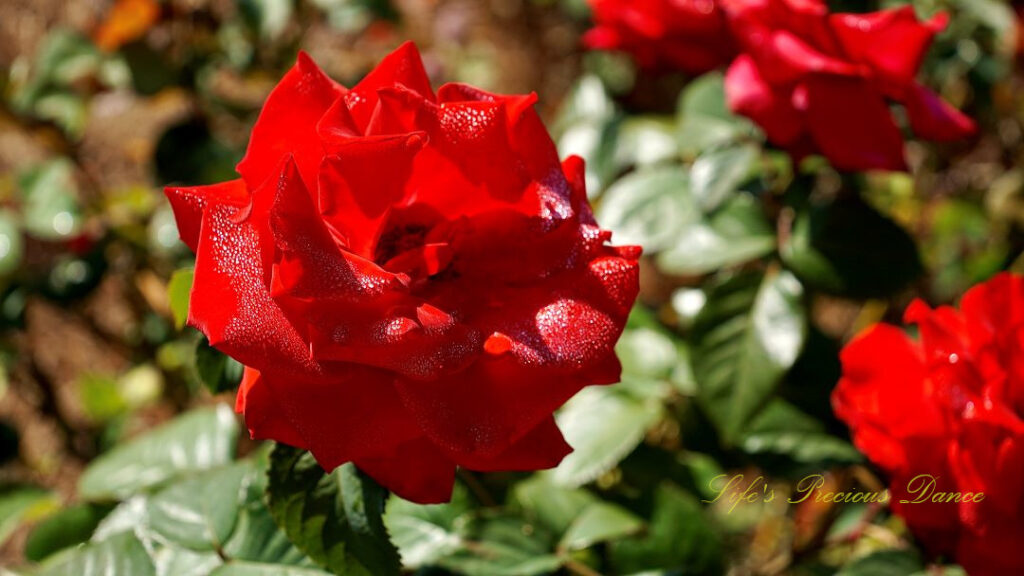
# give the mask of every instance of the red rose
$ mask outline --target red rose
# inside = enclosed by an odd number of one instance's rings
[[[197,254],[189,320],[219,349],[247,365],[237,404],[254,438],[268,438],[309,449],[326,470],[350,461],[402,497],[425,503],[448,500],[456,465],[475,470],[530,470],[555,466],[570,450],[556,426],[551,412],[586,385],[616,383],[621,370],[613,349],[638,291],[638,247],[609,247],[610,234],[596,226],[585,196],[582,161],[575,157],[560,164],[554,145],[533,107],[536,96],[501,96],[453,83],[433,92],[415,47],[406,43],[351,90],[334,83],[304,54],[270,95],[255,126],[237,180],[206,187],[167,189],[183,239]]]
[[[677,69],[693,74],[699,74],[726,64],[734,54],[734,48],[726,27],[724,16],[714,0],[589,0],[595,25],[584,37],[584,43],[591,49],[624,51],[630,53],[641,67],[652,69]]]
[[[904,170],[903,138],[892,117],[889,103],[902,104],[916,137],[938,141],[951,141],[971,135],[976,130],[973,122],[914,79],[934,35],[945,27],[947,18],[943,13],[926,22],[918,21],[911,6],[867,14],[829,14],[825,4],[815,0],[721,0],[742,53],[728,69],[725,82],[727,100],[732,111],[749,117],[761,126],[771,142],[791,152],[798,159],[815,152],[826,156],[837,169],[854,171],[871,169]]]
[[[918,300],[907,309],[906,321],[917,324],[920,338],[912,341],[900,328],[876,324],[852,341],[842,352],[843,376],[833,394],[834,411],[850,426],[856,446],[890,476],[893,508],[927,547],[936,553],[953,554],[971,576],[1024,574],[1024,555],[1020,555],[1019,544],[1024,541],[1024,278],[1006,273],[966,292],[959,310],[947,306],[932,310]],[[980,501],[933,503],[934,492],[985,495]],[[922,499],[926,491],[920,479],[915,489],[914,478],[927,473],[937,480],[925,503],[900,503]]]

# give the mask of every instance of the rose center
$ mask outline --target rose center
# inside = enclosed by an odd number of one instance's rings
[[[408,251],[422,246],[430,229],[424,224],[406,224],[389,228],[381,235],[376,248],[374,258],[376,263],[383,265],[395,257]]]

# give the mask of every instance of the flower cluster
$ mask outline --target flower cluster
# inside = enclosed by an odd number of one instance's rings
[[[555,466],[569,451],[551,412],[586,385],[616,383],[621,369],[613,349],[638,291],[638,247],[610,247],[610,234],[597,226],[586,199],[582,162],[576,157],[562,163],[534,108],[535,96],[500,96],[455,83],[433,91],[415,47],[406,43],[350,90],[328,79],[305,54],[270,95],[253,130],[247,154],[237,167],[242,178],[213,186],[167,189],[184,242],[198,255],[188,320],[217,347],[246,365],[237,403],[253,436],[309,449],[326,470],[350,461],[400,496],[422,503],[448,500],[457,465],[476,470],[529,470]]]
[[[759,125],[772,143],[789,151],[797,160],[814,153],[825,155],[837,169],[854,171],[875,169],[906,170],[902,133],[893,118],[889,105],[898,104],[904,108],[911,129],[918,138],[935,141],[952,141],[970,136],[975,130],[974,122],[914,79],[933,38],[948,23],[945,13],[923,22],[918,20],[911,6],[864,14],[832,14],[821,0],[719,0],[708,9],[694,10],[692,2],[666,2],[655,3],[659,8],[646,8],[646,3],[616,3],[594,2],[596,25],[588,43],[593,47],[624,49],[633,53],[641,64],[651,60],[649,53],[673,54],[686,51],[691,43],[701,43],[721,56],[734,46],[737,54],[727,69],[725,84],[728,103],[733,112],[749,117]],[[680,64],[676,67],[692,72],[716,67],[712,58],[703,59],[704,68]],[[716,37],[710,44],[702,40],[708,35]],[[676,34],[653,33],[672,29]]]
[[[875,325],[853,340],[842,352],[843,376],[832,396],[836,414],[850,426],[856,446],[891,477],[892,506],[927,548],[937,554],[953,554],[971,576],[1016,574],[1024,572],[1024,558],[1016,547],[1024,538],[1024,423],[1024,277],[1005,273],[966,292],[958,310],[947,306],[933,310],[917,301],[906,310],[906,321],[917,325],[919,338],[912,339],[896,326]],[[921,473],[936,477],[936,486],[925,496],[910,482]],[[959,499],[957,495],[980,494],[982,498]]]
[[[584,43],[591,49],[624,51],[630,53],[640,66],[649,69],[669,70],[678,69],[693,74],[699,74],[726,65],[734,55],[735,50],[727,29],[724,13],[713,0],[590,0],[595,25],[584,37]]]

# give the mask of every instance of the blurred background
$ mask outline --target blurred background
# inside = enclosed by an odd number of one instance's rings
[[[402,41],[416,40],[435,84],[458,80],[503,93],[538,92],[540,109],[563,154],[581,154],[588,160],[588,185],[603,223],[620,231],[621,239],[649,243],[651,231],[670,224],[649,209],[647,225],[633,216],[620,177],[651,166],[688,165],[701,153],[685,113],[702,98],[684,74],[642,74],[621,54],[583,51],[579,37],[591,25],[584,0],[0,0],[0,486],[33,486],[35,497],[16,500],[0,489],[0,567],[20,564],[31,521],[72,500],[82,467],[108,448],[191,407],[228,399],[240,376],[240,366],[206,346],[197,332],[182,328],[193,255],[181,244],[161,186],[173,183],[200,184],[232,179],[260,105],[302,48],[331,76],[350,87]],[[871,173],[855,182],[824,167],[794,168],[785,155],[769,150],[757,156],[756,191],[782,246],[790,236],[792,217],[777,199],[798,184],[825,195],[856,185],[865,204],[831,214],[828,227],[841,235],[847,218],[859,219],[850,229],[873,231],[847,242],[858,247],[841,256],[864,287],[816,292],[808,305],[813,327],[806,347],[830,351],[871,320],[896,319],[911,297],[951,303],[969,286],[1005,268],[1023,271],[1024,223],[1024,93],[1014,7],[996,0],[919,0],[920,14],[951,10],[953,22],[930,51],[922,79],[979,122],[981,134],[972,141],[940,146],[908,143],[911,174]],[[704,281],[714,270],[678,257],[645,263],[638,328],[650,322],[682,334],[706,300]],[[781,546],[767,536],[783,522],[792,533],[785,545],[789,559],[803,545],[821,548],[827,536],[815,528],[818,511],[757,510],[732,522],[751,573],[769,573]],[[659,413],[642,421],[634,447],[679,451],[682,440],[697,453],[713,451],[702,416],[684,417],[692,383],[683,376]],[[797,363],[800,377],[823,381],[800,405],[832,433],[844,433],[828,412],[827,397],[838,367]],[[644,364],[651,353],[677,346],[654,330],[626,340]],[[623,481],[615,463],[583,475],[608,491]],[[835,9],[865,12],[887,4],[848,1],[832,3]],[[909,232],[918,248],[907,255],[892,223]],[[860,257],[864,251],[890,259],[876,271]],[[772,465],[726,456],[723,466]],[[892,278],[891,270],[907,270],[907,282]],[[905,538],[896,527],[877,538]]]

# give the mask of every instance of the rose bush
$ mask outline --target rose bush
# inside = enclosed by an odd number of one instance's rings
[[[593,15],[594,26],[584,37],[584,43],[591,49],[617,50],[629,53],[641,67],[651,69],[679,69],[695,75],[725,65],[734,54],[734,47],[727,30],[723,13],[714,0],[589,0]]]
[[[728,103],[734,112],[747,116],[761,126],[769,140],[792,153],[797,160],[809,154],[821,153],[839,170],[906,170],[902,135],[890,112],[890,103],[902,104],[914,135],[932,141],[953,141],[974,134],[975,123],[914,79],[934,36],[946,26],[948,18],[942,13],[925,22],[917,21],[912,5],[868,14],[830,14],[825,4],[817,0],[722,0],[721,4],[741,53],[728,68],[725,85]]]
[[[246,365],[237,403],[254,438],[269,438],[310,450],[326,470],[350,461],[400,496],[422,503],[448,500],[456,465],[475,470],[529,470],[555,466],[569,451],[551,412],[586,385],[616,383],[621,369],[613,349],[638,291],[638,247],[609,247],[610,234],[596,226],[585,196],[582,161],[573,157],[560,164],[554,145],[533,108],[535,96],[497,96],[465,85],[447,84],[434,94],[415,47],[408,43],[389,56],[357,86],[349,90],[328,79],[305,54],[270,95],[253,130],[246,155],[238,166],[241,179],[204,187],[167,188],[183,241],[198,255],[188,320],[217,347]]]
[[[1020,517],[1024,514],[1024,277],[1004,273],[964,294],[959,311],[948,306],[932,310],[918,300],[907,309],[906,320],[917,325],[920,339],[912,339],[896,326],[874,325],[854,340],[842,351],[843,376],[832,396],[836,414],[850,426],[856,446],[891,477],[892,506],[924,544],[935,554],[952,554],[972,576],[1022,573],[1024,561],[1017,548],[1024,538]],[[938,503],[928,496],[923,503],[901,503],[922,499],[922,492],[908,493],[908,483],[919,474],[928,474],[938,479],[933,492],[985,494],[980,502]]]

